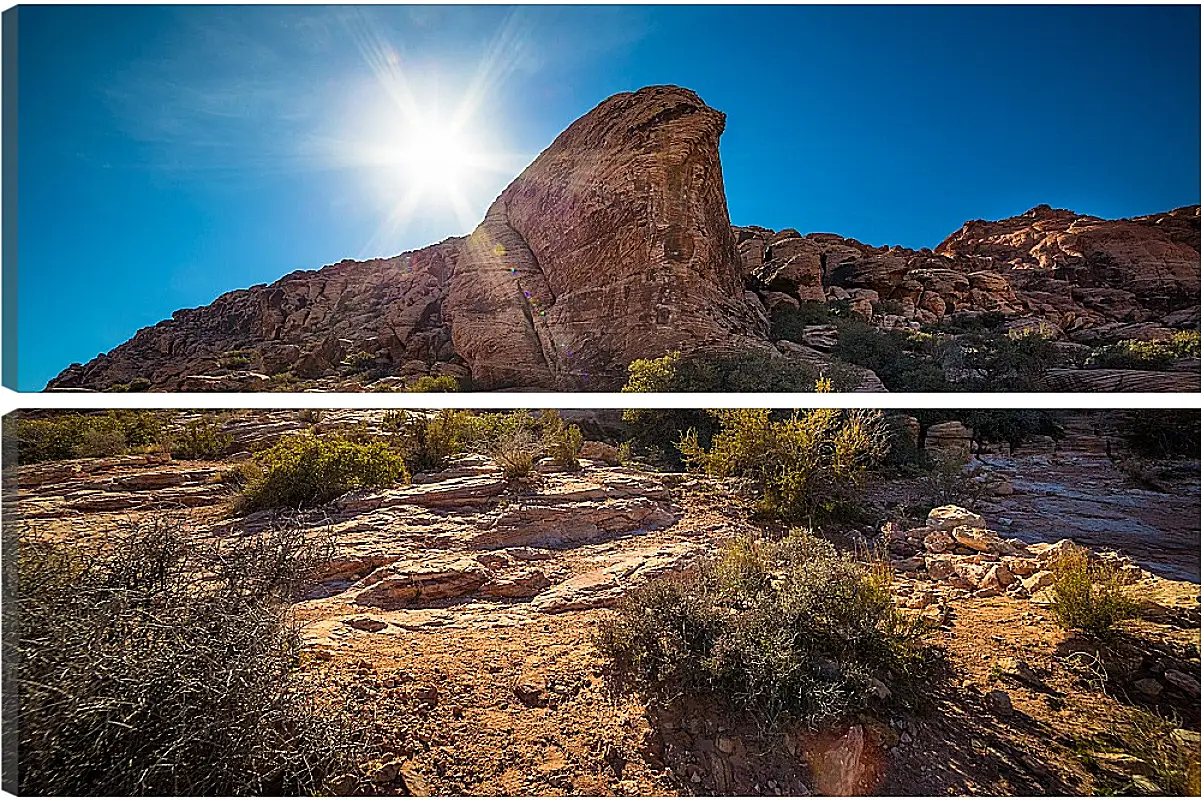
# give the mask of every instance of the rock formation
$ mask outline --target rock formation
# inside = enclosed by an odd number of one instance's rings
[[[183,310],[85,365],[74,364],[48,384],[53,389],[151,388],[190,391],[361,387],[350,375],[392,386],[425,374],[469,378],[474,388],[618,389],[631,360],[713,347],[755,349],[824,364],[837,332],[805,331],[802,342],[769,341],[768,322],[780,310],[809,302],[842,304],[880,328],[916,328],[995,312],[1008,330],[1038,329],[1064,341],[1065,350],[1119,337],[1158,339],[1201,323],[1201,205],[1128,220],[1109,221],[1043,206],[1000,222],[970,221],[933,250],[872,246],[832,234],[730,226],[717,147],[726,118],[685,88],[663,86],[615,95],[572,124],[499,196],[473,234],[387,259],[340,262],[316,271],[297,271],[273,283],[227,293],[207,307]],[[1135,376],[1123,384],[1176,388],[1177,378]],[[884,388],[869,374],[860,388]]]
[[[389,373],[469,372],[477,388],[619,388],[630,360],[714,344],[765,342],[765,328],[748,307],[742,288],[741,263],[727,211],[717,147],[726,119],[692,92],[674,87],[654,87],[613,96],[565,130],[500,196],[472,235],[388,259],[339,263],[315,272],[296,272],[271,285],[228,293],[206,308],[181,311],[90,364],[68,368],[50,386],[101,388],[142,377],[163,388],[201,387],[197,377],[234,363],[251,368],[231,372],[208,388],[253,389],[260,374],[289,372],[308,380],[333,373],[344,360],[385,365]]]

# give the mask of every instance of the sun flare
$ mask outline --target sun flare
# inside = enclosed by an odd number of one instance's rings
[[[488,205],[529,160],[529,156],[505,150],[496,109],[501,87],[527,49],[514,15],[501,26],[471,75],[431,76],[425,65],[411,65],[367,16],[353,16],[352,28],[371,79],[348,84],[342,113],[335,120],[332,135],[316,140],[314,147],[333,167],[353,169],[361,178],[362,197],[375,202],[381,217],[379,228],[364,247],[363,256],[389,251],[411,225],[443,225],[453,219],[456,234],[468,234],[480,220]]]
[[[397,145],[396,161],[401,173],[401,178],[410,180],[426,191],[444,190],[452,193],[462,190],[461,182],[467,177],[471,167],[475,161],[470,144],[449,126],[435,123],[423,123],[412,126],[408,132],[400,135]]]

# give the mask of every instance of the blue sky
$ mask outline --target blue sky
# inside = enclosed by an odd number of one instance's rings
[[[1199,202],[1199,10],[1195,7],[672,7],[25,6],[19,9],[17,88],[19,93],[18,307],[19,389],[35,390],[73,361],[85,362],[183,307],[203,305],[222,293],[351,257],[386,256],[468,232],[496,194],[569,123],[614,93],[667,82],[687,86],[728,116],[721,155],[732,222],[838,233],[871,243],[933,246],[967,220],[1015,215],[1043,202],[1105,217],[1144,214]],[[441,182],[443,128],[454,122],[455,153],[468,153],[471,163]],[[438,155],[407,161],[391,151],[415,129]]]

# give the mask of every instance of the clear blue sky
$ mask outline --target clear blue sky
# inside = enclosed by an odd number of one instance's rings
[[[570,122],[613,93],[665,82],[684,85],[729,116],[721,154],[733,222],[835,232],[875,244],[932,246],[969,219],[1016,215],[1042,202],[1107,217],[1148,213],[1199,202],[1199,12],[1197,7],[314,7],[27,6],[19,9],[19,387],[34,391],[73,361],[85,362],[183,307],[203,305],[222,293],[350,257],[387,256],[469,231],[494,196]],[[473,158],[439,181],[456,152]],[[453,189],[416,191],[422,178]],[[441,136],[451,118],[458,121],[456,137]]]

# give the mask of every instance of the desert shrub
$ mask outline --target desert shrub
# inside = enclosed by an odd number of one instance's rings
[[[773,420],[764,408],[719,411],[720,428],[708,450],[701,446],[692,430],[680,441],[680,449],[690,466],[712,475],[749,478],[761,494],[760,510],[767,515],[788,521],[809,523],[854,515],[867,468],[887,454],[888,436],[880,412],[855,410],[821,409],[798,412],[783,420]]]
[[[711,411],[703,409],[625,409],[621,417],[630,452],[637,451],[653,462],[669,469],[684,469],[685,463],[677,445],[684,433],[690,430],[696,432],[697,440],[701,447],[708,447],[718,427],[717,415]]]
[[[164,520],[145,521],[101,552],[21,538],[14,565],[20,592],[5,602],[5,633],[16,638],[16,759],[19,793],[35,795],[289,795],[321,793],[329,777],[354,769],[358,737],[349,720],[314,707],[311,694],[298,690],[299,635],[283,621],[282,606],[320,557],[316,542],[296,531],[268,531],[242,541],[202,546]]]
[[[875,703],[873,687],[883,681],[897,698],[933,664],[924,642],[926,626],[894,609],[890,588],[879,573],[864,568],[822,540],[795,535],[779,543],[745,540],[731,544],[719,559],[705,563],[691,576],[653,581],[625,596],[612,616],[601,621],[596,638],[598,649],[613,663],[617,676],[654,697],[665,698],[681,693],[698,694],[735,709],[751,711],[770,723],[795,720],[815,726],[835,721]]]
[[[1085,367],[1098,368],[1147,370],[1165,370],[1178,358],[1201,358],[1201,331],[1179,331],[1167,340],[1148,341],[1125,340],[1099,348],[1089,355]]]
[[[845,311],[840,315],[840,309],[826,303],[809,301],[800,303],[799,308],[781,304],[773,313],[770,338],[774,341],[783,339],[798,342],[802,342],[804,328],[810,326],[836,324],[846,317]]]
[[[686,354],[674,351],[660,358],[635,360],[628,366],[628,379],[621,391],[630,392],[809,392],[823,374],[817,367],[806,362],[799,362],[757,351],[725,352],[698,352]],[[841,389],[853,388],[853,376],[832,366],[827,375]]]
[[[215,460],[225,455],[232,443],[232,435],[221,432],[221,422],[215,418],[206,415],[198,419],[190,421],[179,431],[174,436],[171,443],[171,453],[174,458],[185,460]]]
[[[432,415],[399,410],[386,413],[383,422],[384,429],[390,433],[393,446],[399,451],[410,474],[433,472],[443,469],[451,456],[462,451],[471,436],[472,416],[469,412],[449,409],[443,409]]]
[[[430,392],[437,393],[456,392],[460,391],[459,383],[453,376],[445,375],[435,377],[426,375],[419,377],[416,381],[406,386],[404,392]]]
[[[1070,551],[1056,557],[1052,565],[1054,580],[1051,590],[1052,600],[1051,609],[1057,620],[1063,627],[1082,631],[1101,638],[1109,637],[1115,624],[1138,615],[1138,606],[1128,595],[1111,564],[1091,560],[1085,551]]]
[[[94,425],[84,428],[80,435],[80,440],[74,449],[75,455],[85,458],[109,457],[125,453],[127,449],[127,444],[124,433],[119,426],[104,426]]]
[[[702,353],[683,355],[677,351],[656,359],[638,359],[629,365],[629,378],[622,392],[749,392],[810,391],[822,374],[814,366],[756,353],[726,354]],[[700,446],[707,446],[718,425],[716,415],[704,409],[625,409],[622,417],[627,437],[635,448],[667,467],[677,469],[685,465],[676,445],[686,431],[695,429]],[[840,390],[853,388],[854,379],[846,370],[833,367],[829,376]]]
[[[320,505],[353,490],[391,486],[399,480],[407,480],[408,476],[402,456],[381,442],[361,443],[352,442],[338,435],[317,436],[302,434],[285,437],[273,446],[256,454],[255,459],[263,472],[246,487],[236,509],[241,513],[274,508],[302,509]]]
[[[256,354],[251,350],[233,350],[225,353],[221,356],[218,362],[223,369],[230,370],[239,370],[244,369],[250,366]]]
[[[1126,750],[1147,765],[1148,776],[1160,793],[1170,796],[1201,796],[1201,753],[1177,734],[1184,727],[1175,722],[1135,707],[1127,707],[1113,729]],[[1119,787],[1124,790],[1149,787]]]
[[[883,434],[887,439],[887,451],[882,460],[883,464],[893,467],[898,467],[920,465],[923,461],[923,454],[915,440],[911,436],[911,431],[906,422],[906,415],[898,414],[885,414],[881,422]]]
[[[542,450],[541,444],[529,429],[518,428],[508,434],[499,436],[490,443],[487,452],[500,466],[504,480],[513,488],[529,486],[537,482],[538,474],[535,468],[536,461]]]
[[[262,467],[254,461],[246,461],[237,463],[221,472],[219,476],[220,482],[240,490],[245,488],[261,478],[263,473]]]
[[[26,463],[75,458],[119,455],[131,449],[140,450],[156,446],[164,435],[160,415],[154,411],[131,410],[116,410],[107,412],[87,414],[75,412],[58,413],[35,417],[18,414],[15,427],[19,462]]]
[[[579,455],[583,442],[583,435],[578,425],[565,423],[557,411],[549,410],[542,413],[541,422],[543,441],[546,452],[558,466],[569,471],[580,471]]]
[[[953,505],[969,508],[977,508],[982,501],[991,500],[991,493],[985,484],[976,479],[982,474],[979,468],[965,470],[963,462],[955,460],[931,460],[925,464],[926,468],[917,480],[917,485],[920,507],[926,511],[940,506]]]
[[[345,372],[349,374],[370,373],[376,365],[376,356],[365,351],[359,351],[347,356],[342,363]]]
[[[970,376],[959,382],[960,388],[967,391],[1006,391],[1029,392],[1045,390],[1045,373],[1056,364],[1056,349],[1054,340],[1036,330],[1006,333],[974,333],[960,336],[949,346],[946,361],[953,367]]]
[[[1033,436],[1040,435],[1056,436],[1062,433],[1057,412],[1041,410],[1009,409],[967,409],[961,410],[939,409],[919,409],[911,412],[919,421],[924,429],[935,424],[948,421],[959,421],[972,430],[973,438],[979,442],[1005,442],[1015,447]]]
[[[163,443],[165,436],[165,426],[162,412],[147,410],[127,410],[123,409],[109,412],[116,421],[122,432],[130,449],[142,449],[160,447]]]
[[[908,331],[878,329],[855,317],[839,322],[839,336],[838,343],[831,354],[838,359],[872,370],[890,391],[927,392],[949,391],[954,388],[946,376],[941,362],[947,343],[940,337]]]
[[[1129,412],[1126,416],[1121,431],[1128,446],[1138,454],[1151,458],[1177,457],[1201,458],[1201,411],[1193,409],[1143,409]]]

